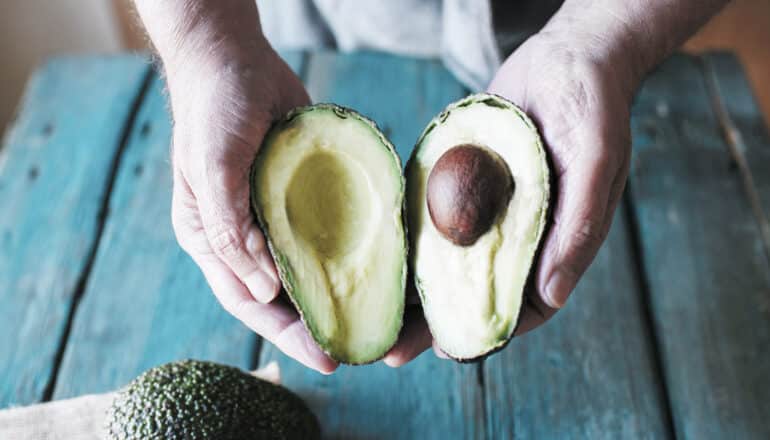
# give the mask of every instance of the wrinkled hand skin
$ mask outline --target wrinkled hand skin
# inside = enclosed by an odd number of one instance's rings
[[[541,324],[563,306],[568,296],[590,264],[607,235],[628,176],[630,157],[630,107],[635,81],[621,66],[595,59],[546,34],[541,34],[527,41],[504,63],[489,87],[489,92],[501,95],[518,104],[537,124],[551,161],[553,186],[552,201],[552,220],[541,249],[540,260],[535,273],[535,292],[530,292],[520,317],[517,335],[526,332]]]
[[[250,208],[249,185],[249,168],[270,125],[294,107],[309,104],[309,99],[300,81],[272,49],[266,47],[253,54],[245,54],[235,59],[259,60],[259,65],[233,63],[225,65],[210,61],[195,63],[195,69],[178,71],[169,76],[169,88],[174,117],[173,147],[172,156],[174,183],[172,207],[172,223],[179,243],[200,267],[218,299],[226,310],[287,354],[308,366],[324,373],[329,373],[337,367],[314,343],[292,306],[281,298],[276,299],[280,289],[280,282],[264,238],[257,226]]]
[[[621,197],[628,174],[630,154],[630,107],[632,91],[635,86],[633,76],[612,66],[601,63],[563,43],[558,37],[544,33],[531,37],[505,61],[488,87],[488,91],[504,97],[520,106],[536,123],[549,154],[552,171],[552,221],[546,232],[535,274],[535,292],[529,292],[522,309],[516,334],[520,335],[540,325],[552,316],[564,303],[580,277],[588,267],[608,233],[615,209]],[[434,346],[437,355],[443,354]]]
[[[606,237],[628,176],[630,159],[630,104],[643,75],[663,59],[725,4],[726,0],[567,0],[543,30],[526,41],[501,66],[488,88],[488,92],[503,96],[521,107],[537,125],[551,160],[553,176],[552,219],[534,272],[534,292],[528,292],[515,335],[521,335],[541,325],[562,307],[595,256]],[[405,321],[410,339],[403,338],[385,361],[392,366],[403,365],[432,344],[423,320]],[[434,352],[441,357],[447,356],[433,342]]]
[[[309,98],[298,78],[272,49],[261,33],[258,13],[254,0],[133,0],[159,54],[166,74],[174,121],[172,160],[174,179],[172,221],[178,241],[200,267],[220,303],[229,312],[292,358],[322,373],[331,373],[338,366],[316,346],[292,306],[279,296],[280,284],[276,270],[249,206],[249,168],[270,125],[294,107],[309,104]],[[517,333],[523,333],[541,324],[562,306],[606,236],[629,171],[629,105],[639,77],[699,27],[726,0],[593,0],[567,0],[546,29],[528,40],[501,66],[488,91],[504,96],[524,109],[538,125],[553,163],[557,189],[552,226],[546,238],[537,271],[536,291],[523,313]],[[410,294],[399,343],[385,356],[384,363],[396,367],[407,363],[433,344],[436,356],[447,357],[433,342],[414,292]]]
[[[535,292],[530,292],[521,312],[516,334],[525,333],[549,319],[564,303],[580,277],[588,267],[608,233],[614,211],[621,197],[628,174],[630,153],[630,120],[629,111],[635,79],[624,66],[620,68],[601,62],[563,42],[559,36],[542,33],[531,37],[505,61],[489,86],[487,91],[504,97],[520,106],[537,124],[550,157],[553,176],[552,220],[542,247],[535,277]],[[420,351],[415,350],[404,354],[394,365],[399,365]],[[420,349],[430,346],[426,341]]]

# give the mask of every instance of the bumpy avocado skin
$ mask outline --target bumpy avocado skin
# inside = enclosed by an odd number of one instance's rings
[[[472,105],[482,104],[492,107],[497,107],[514,112],[529,128],[537,136],[539,150],[543,157],[544,171],[547,176],[546,197],[540,215],[540,226],[537,236],[538,246],[534,254],[525,285],[521,309],[528,306],[537,312],[541,312],[530,297],[537,294],[535,290],[535,274],[545,239],[551,227],[557,184],[553,170],[552,160],[543,144],[538,128],[528,115],[514,103],[499,95],[486,93],[475,93],[467,96],[450,104],[430,121],[418,139],[405,167],[405,175],[410,176],[423,142],[432,130],[445,122],[453,110]],[[517,320],[507,337],[490,346],[486,347],[473,357],[459,357],[448,354],[449,358],[459,363],[474,363],[482,361],[488,357],[502,350],[509,344],[520,324],[521,310],[520,311]],[[419,278],[415,273],[415,267],[414,254],[410,254],[409,263],[410,276],[419,296],[421,303],[425,304],[427,294]],[[413,243],[416,237],[409,235],[409,242]],[[407,178],[407,191],[411,185]],[[414,231],[408,231],[411,235]]]
[[[273,258],[282,286],[282,291],[292,304],[306,327],[321,350],[331,358],[340,363],[350,365],[364,365],[374,363],[381,359],[397,341],[397,336],[403,327],[403,318],[406,296],[406,288],[408,273],[408,258],[405,257],[400,279],[401,289],[404,293],[396,318],[398,320],[392,345],[377,355],[364,361],[357,361],[341,357],[332,351],[330,347],[317,337],[319,333],[306,316],[307,311],[297,299],[296,291],[300,288],[294,276],[287,259],[275,246],[268,223],[262,214],[262,210],[259,200],[259,189],[254,186],[255,176],[262,165],[263,155],[257,154],[251,166],[249,175],[250,189],[250,201],[251,209],[261,230],[265,236],[268,249]],[[372,133],[391,156],[395,167],[401,169],[401,161],[394,146],[378,126],[376,122],[350,108],[331,103],[319,103],[293,109],[280,120],[274,123],[263,141],[263,145],[270,142],[270,138],[291,124],[293,120],[307,113],[316,112],[332,112],[340,119],[352,118],[361,122],[371,129]],[[409,248],[405,193],[406,189],[406,181],[402,172],[399,183],[399,192],[402,200],[401,213],[401,227],[404,231],[402,244],[404,255],[408,256]]]
[[[320,439],[320,428],[317,419],[300,398],[285,388],[257,378],[237,368],[204,361],[186,360],[166,364],[150,369],[135,379],[117,394],[107,415],[106,440],[172,439],[187,439],[247,440],[256,439]]]

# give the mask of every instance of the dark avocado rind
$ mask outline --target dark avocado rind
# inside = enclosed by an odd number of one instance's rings
[[[415,163],[423,143],[427,137],[436,127],[445,122],[454,110],[472,105],[481,104],[513,111],[536,136],[538,149],[543,167],[543,171],[546,176],[545,193],[546,200],[540,210],[539,219],[539,228],[537,236],[537,248],[529,265],[530,269],[526,281],[521,304],[516,321],[506,338],[500,340],[496,343],[488,346],[474,357],[457,357],[447,352],[448,356],[458,362],[467,363],[480,361],[504,348],[509,343],[519,326],[522,311],[532,295],[537,295],[534,283],[537,266],[547,231],[550,226],[555,185],[551,161],[543,144],[538,128],[527,114],[515,104],[500,96],[486,93],[476,93],[468,96],[450,104],[428,124],[419,138],[406,165],[405,174],[407,178],[407,191],[410,187],[409,177],[412,175],[411,170]],[[409,260],[410,273],[424,308],[426,303],[426,294],[423,284],[417,275],[415,269],[415,253],[411,252]],[[415,243],[415,237],[410,235],[409,240],[410,244]],[[428,320],[431,333],[435,334]],[[410,230],[410,234],[414,234],[414,230]]]
[[[166,364],[147,370],[118,392],[107,414],[106,439],[113,440],[167,439],[172,440],[192,439],[241,440],[264,439],[320,439],[320,427],[317,419],[300,398],[285,388],[257,378],[237,368],[205,361],[185,360]]]
[[[274,123],[264,140],[251,166],[249,179],[250,185],[251,207],[259,226],[265,236],[268,248],[275,263],[284,291],[321,350],[336,361],[351,365],[363,365],[379,361],[395,344],[403,324],[403,315],[405,304],[405,293],[402,295],[397,314],[397,330],[392,342],[377,355],[363,361],[348,359],[332,351],[330,342],[319,337],[319,332],[315,323],[297,300],[296,292],[299,287],[288,259],[276,246],[271,236],[270,224],[263,215],[258,196],[258,190],[254,184],[256,175],[262,163],[264,146],[269,145],[275,136],[290,125],[297,118],[309,113],[322,111],[331,112],[338,118],[343,119],[352,118],[366,125],[392,159],[392,166],[399,170],[398,192],[401,200],[401,226],[403,233],[403,250],[404,259],[400,277],[401,292],[405,292],[408,265],[407,259],[408,249],[405,190],[406,186],[400,159],[393,145],[386,137],[375,122],[352,109],[330,103],[321,103],[313,105],[295,108],[282,119]]]

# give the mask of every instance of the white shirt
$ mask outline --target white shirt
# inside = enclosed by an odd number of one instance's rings
[[[360,49],[372,49],[413,56],[441,58],[450,71],[469,88],[476,91],[484,89],[501,63],[501,59],[493,27],[490,0],[257,0],[263,31],[274,46],[280,49],[308,49],[330,47],[345,51]]]

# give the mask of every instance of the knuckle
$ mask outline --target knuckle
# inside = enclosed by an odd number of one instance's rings
[[[220,257],[225,259],[240,255],[245,249],[245,241],[240,232],[235,227],[222,225],[224,226],[213,228],[213,231],[210,236],[210,243],[213,250]]]
[[[592,220],[585,220],[580,223],[578,228],[573,233],[571,237],[572,243],[575,248],[582,249],[597,249],[605,239],[606,233],[602,223]]]

